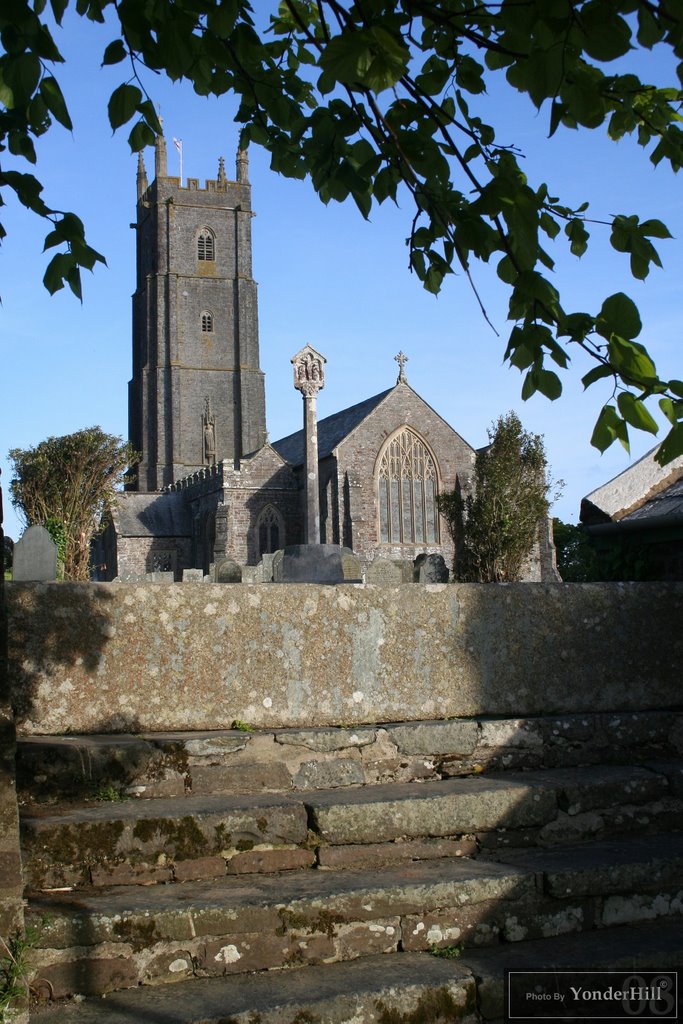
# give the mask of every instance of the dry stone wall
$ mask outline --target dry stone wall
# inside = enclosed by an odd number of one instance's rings
[[[679,707],[683,637],[679,628],[683,606],[683,584],[506,585],[353,586],[269,585],[45,584],[13,583],[6,587],[9,634],[9,674],[20,733],[34,734],[226,729],[236,720],[263,728],[373,723],[492,715],[513,717],[592,711],[663,709]]]

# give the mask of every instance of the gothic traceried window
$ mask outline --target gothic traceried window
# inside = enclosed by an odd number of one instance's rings
[[[204,229],[198,234],[197,245],[197,256],[199,261],[213,261],[215,257],[214,235],[208,229]]]
[[[202,332],[209,333],[213,332],[214,328],[214,321],[213,314],[207,311],[203,311],[201,315],[201,328]]]
[[[381,543],[410,544],[434,544],[439,542],[439,527],[436,500],[438,490],[436,465],[433,457],[426,445],[414,431],[406,427],[391,440],[382,454],[378,469],[379,525]]]
[[[259,557],[265,554],[273,553],[284,546],[284,524],[280,513],[271,505],[267,505],[260,513],[257,524],[258,549]]]

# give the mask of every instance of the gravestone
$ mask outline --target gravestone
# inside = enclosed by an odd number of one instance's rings
[[[400,585],[403,581],[403,567],[392,560],[379,557],[375,559],[368,567],[366,573],[366,583],[382,586],[393,586]]]
[[[448,568],[442,555],[438,554],[419,554],[414,562],[414,570],[416,583],[428,584],[447,583],[449,578],[449,573]]]
[[[280,549],[273,554],[271,563],[272,575],[272,582],[282,582],[282,565],[284,557],[284,550]]]
[[[203,582],[204,576],[203,570],[200,568],[190,568],[182,570],[182,582]]]
[[[57,547],[49,533],[42,525],[29,526],[14,547],[13,576],[14,581],[28,581],[41,582],[55,580],[57,576]]]
[[[175,576],[173,571],[161,570],[154,570],[156,571],[149,572],[145,574],[145,580],[146,582],[167,584],[175,582]]]
[[[278,559],[278,551],[273,560],[273,582],[330,584],[347,583],[361,583],[362,579],[360,563],[351,549],[332,544],[302,544],[288,546],[283,549],[282,558]]]
[[[214,579],[216,583],[242,583],[242,568],[234,561],[224,557],[216,562]]]
[[[264,553],[260,564],[261,572],[261,577],[260,582],[273,582],[273,568],[275,556],[276,553]]]

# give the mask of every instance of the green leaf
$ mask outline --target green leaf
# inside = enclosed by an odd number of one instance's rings
[[[64,288],[64,280],[67,273],[72,264],[71,257],[66,253],[58,253],[52,259],[47,267],[43,278],[43,282],[46,288],[51,295]]]
[[[656,369],[645,348],[637,343],[612,334],[609,341],[608,348],[610,363],[627,383],[635,383],[647,387],[657,380]]]
[[[659,406],[662,411],[671,424],[675,425],[677,422],[677,417],[673,401],[669,398],[665,397],[659,400]]]
[[[142,94],[139,88],[126,84],[122,84],[112,93],[108,105],[108,113],[111,126],[114,131],[130,120],[142,99]]]
[[[608,365],[600,364],[589,371],[581,378],[585,389],[601,379],[614,376],[614,371],[612,367]]]
[[[49,110],[57,120],[61,124],[70,131],[74,128],[60,86],[54,77],[47,76],[42,79],[40,86],[40,93]]]
[[[655,460],[661,465],[666,465],[683,454],[683,423],[677,423],[671,430],[660,447],[655,456]]]
[[[102,61],[102,66],[115,64],[125,60],[128,54],[125,45],[121,39],[115,39],[105,49]]]
[[[5,87],[11,91],[13,99],[12,106],[16,109],[26,106],[39,84],[41,73],[41,64],[39,58],[34,53],[22,53],[5,59],[2,68],[2,74]]]
[[[156,136],[152,130],[144,120],[140,120],[135,124],[128,137],[128,141],[130,148],[133,153],[142,151],[145,147],[154,145]]]
[[[572,254],[579,257],[584,254],[588,246],[589,234],[585,227],[584,222],[580,219],[572,219],[565,225],[565,232],[570,241],[570,250]]]
[[[658,425],[644,405],[643,401],[629,392],[623,392],[618,395],[617,401],[618,407],[621,414],[628,424],[636,428],[654,434],[658,434]]]
[[[643,235],[664,239],[671,238],[671,233],[663,222],[657,219],[649,219],[641,223],[640,228]]]
[[[603,407],[596,422],[591,439],[592,446],[603,452],[613,444],[618,438],[624,447],[629,450],[628,432],[626,424],[619,415],[614,407],[608,404]]]
[[[617,334],[624,338],[631,339],[637,337],[643,327],[638,310],[634,302],[624,293],[620,292],[612,295],[604,301],[597,319],[596,328],[603,337],[608,338],[613,333]]]
[[[535,393],[537,389],[536,374],[533,368],[526,374],[521,391],[521,396],[524,401],[526,401]]]
[[[54,17],[58,25],[61,25],[63,15],[68,5],[68,0],[50,0],[50,2]]]
[[[560,397],[562,390],[562,384],[557,374],[553,371],[542,369],[537,370],[537,389],[549,399],[553,401]]]
[[[599,61],[609,62],[625,55],[631,47],[631,30],[628,24],[618,13],[616,6],[609,0],[590,0],[581,7],[578,20],[583,34],[583,45],[589,56]]]

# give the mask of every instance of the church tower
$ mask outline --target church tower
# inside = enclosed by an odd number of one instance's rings
[[[211,464],[227,459],[236,462],[260,448],[266,441],[264,377],[259,364],[257,287],[252,275],[251,244],[251,200],[246,151],[238,152],[236,181],[228,180],[221,157],[216,179],[208,179],[202,189],[197,179],[180,180],[167,174],[166,140],[160,135],[155,145],[155,180],[148,185],[143,158],[139,156],[137,178],[137,280],[133,303],[133,372],[129,387],[129,439],[141,456],[135,489],[142,492],[156,491]]]

